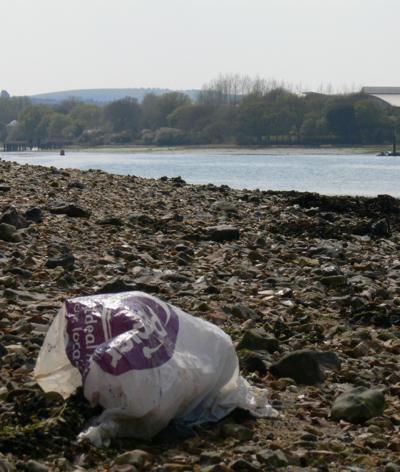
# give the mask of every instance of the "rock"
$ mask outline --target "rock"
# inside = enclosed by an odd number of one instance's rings
[[[387,220],[386,219],[382,219],[378,221],[371,224],[371,236],[377,238],[383,237],[387,237],[391,235],[391,231],[390,226]]]
[[[1,455],[0,458],[0,472],[14,472],[15,470],[14,466],[12,465]]]
[[[0,359],[6,355],[7,355],[8,352],[6,348],[1,344],[0,345]]]
[[[228,437],[232,437],[241,441],[247,441],[253,438],[253,431],[250,429],[244,426],[238,424],[232,423],[225,423],[222,428],[222,432],[223,436]]]
[[[229,225],[219,225],[217,226],[207,227],[205,230],[205,238],[213,241],[220,242],[224,242],[238,240],[240,236],[239,228]]]
[[[257,459],[268,469],[274,469],[288,466],[289,462],[284,453],[280,450],[273,450],[275,451],[267,450],[263,450],[256,453]]]
[[[46,297],[43,295],[38,293],[32,292],[25,290],[18,290],[10,288],[6,288],[3,293],[4,298],[11,301],[15,300],[16,301],[41,301]]]
[[[22,241],[22,238],[20,234],[16,232],[16,227],[12,225],[5,223],[0,223],[0,240],[2,240],[8,242],[16,243]]]
[[[142,225],[151,225],[155,224],[155,222],[154,218],[149,215],[145,214],[146,213],[135,212],[129,216],[129,221],[132,223]]]
[[[133,465],[129,464],[126,464],[122,465],[112,465],[110,469],[106,469],[110,472],[140,472],[138,471],[140,470]],[[88,469],[80,469],[76,470],[76,469],[72,472],[86,471]]]
[[[56,205],[49,208],[50,213],[57,214],[64,214],[70,217],[79,217],[88,218],[91,214],[90,210],[88,210],[76,204],[72,203],[60,203]]]
[[[123,222],[120,218],[116,217],[107,217],[102,219],[97,222],[99,225],[120,226],[123,226]]]
[[[35,223],[42,223],[44,218],[43,213],[41,209],[36,207],[34,207],[27,210],[24,215],[26,220],[31,221]]]
[[[239,458],[229,464],[229,467],[233,470],[239,472],[258,472],[261,470],[260,468],[255,466],[246,460],[241,458]]]
[[[121,292],[138,290],[139,289],[137,285],[120,277],[117,277],[105,283],[102,287],[98,289],[96,293],[100,294],[105,293],[117,293]]]
[[[155,458],[151,454],[147,452],[142,450],[136,449],[137,450],[128,451],[123,453],[116,457],[115,464],[119,465],[123,465],[127,464],[132,465],[136,467],[140,470],[148,464],[152,464]]]
[[[257,312],[243,304],[239,303],[230,307],[230,312],[235,316],[244,320],[246,320],[251,319],[256,320],[260,319],[260,315],[257,314]]]
[[[27,227],[27,222],[25,218],[17,211],[15,207],[11,206],[10,206],[1,214],[0,219],[0,223],[3,223],[14,226],[17,229],[19,229]]]
[[[279,378],[283,377],[287,377],[291,378],[300,384],[311,385],[315,385],[323,382],[325,378],[321,365],[332,369],[339,369],[341,365],[341,361],[335,353],[331,352],[322,352],[306,350],[300,350],[287,354],[281,359],[270,367],[270,371],[274,376]]]
[[[382,414],[385,408],[385,399],[381,390],[375,389],[367,389],[363,387],[358,387],[342,394],[335,400],[331,412],[331,418],[336,421],[344,420],[354,424],[358,424],[363,423],[374,417],[379,416]]]
[[[180,176],[176,176],[178,177],[173,177],[169,180],[176,186],[182,186],[186,185],[186,183],[184,179]]]
[[[232,469],[226,465],[221,463],[222,464],[217,464],[204,467],[201,468],[200,472],[232,472]],[[185,470],[185,472],[194,469],[181,469],[182,471]]]
[[[46,267],[52,269],[56,267],[62,267],[68,269],[72,269],[74,265],[75,261],[75,257],[71,254],[66,254],[60,257],[48,259],[46,263]]]
[[[400,466],[399,466],[392,462],[390,462],[386,464],[383,470],[383,472],[399,472],[400,470]]]
[[[223,462],[223,459],[220,454],[219,454],[215,452],[202,452],[200,455],[200,464],[201,466],[205,466],[217,464]]]
[[[329,276],[321,277],[320,282],[323,284],[329,287],[330,288],[336,288],[341,287],[347,285],[347,277],[343,275],[333,275]]]
[[[240,349],[237,353],[239,360],[241,369],[247,373],[256,372],[263,376],[267,374],[267,368],[262,355],[258,352],[250,351],[246,349]]]
[[[211,209],[214,210],[229,213],[237,213],[237,210],[236,205],[230,202],[222,200],[220,200],[215,202],[211,205]]]
[[[1,193],[5,193],[11,190],[11,186],[7,184],[2,183],[1,185],[0,183],[0,191]]]
[[[276,352],[279,348],[279,344],[278,340],[274,337],[267,334],[263,328],[254,328],[246,331],[243,336],[237,348],[238,350],[242,349],[255,350],[264,350],[270,353]]]
[[[41,463],[34,460],[30,460],[25,464],[25,468],[27,472],[47,472],[50,470],[46,465]]]
[[[67,184],[69,189],[73,188],[80,189],[85,189],[85,184],[79,181],[73,181]]]

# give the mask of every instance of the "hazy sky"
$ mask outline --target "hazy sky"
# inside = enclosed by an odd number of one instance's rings
[[[336,88],[345,85],[400,85],[399,48],[400,0],[78,0],[0,0],[0,89],[5,89],[14,95],[83,88],[162,87],[177,89],[199,88],[221,73],[238,73],[275,79],[301,85],[305,89],[317,89],[320,84],[331,84]]]

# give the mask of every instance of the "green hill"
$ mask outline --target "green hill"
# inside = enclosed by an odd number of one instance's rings
[[[141,102],[146,95],[152,93],[157,95],[161,95],[173,91],[169,89],[155,88],[127,88],[125,89],[93,89],[71,90],[32,95],[30,98],[34,103],[55,104],[63,101],[67,99],[76,99],[83,102],[90,103],[104,104],[127,97],[135,98]],[[180,92],[187,94],[190,98],[195,99],[200,91],[197,90],[181,90]]]

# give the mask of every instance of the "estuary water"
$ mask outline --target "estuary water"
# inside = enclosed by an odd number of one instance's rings
[[[212,150],[208,149],[162,150],[141,151],[123,150],[67,151],[65,156],[61,157],[58,152],[44,152],[0,153],[0,159],[15,161],[22,164],[34,164],[61,168],[98,169],[112,173],[133,175],[151,178],[182,176],[188,183],[201,184],[212,183],[216,185],[225,184],[237,189],[288,190],[309,191],[332,195],[359,195],[372,196],[385,193],[400,198],[400,157],[379,157],[372,153],[352,153],[347,150],[317,150],[295,149],[251,150],[235,149]]]

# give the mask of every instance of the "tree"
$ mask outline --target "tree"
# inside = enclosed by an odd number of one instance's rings
[[[50,117],[48,124],[47,136],[51,139],[58,140],[62,140],[68,137],[68,130],[71,125],[71,118],[68,116],[61,113],[53,113]]]
[[[185,94],[178,92],[172,92],[157,96],[149,93],[144,99],[142,105],[143,127],[155,130],[161,127],[165,127],[169,125],[168,117],[177,109],[191,104],[190,98]]]
[[[345,143],[353,143],[359,141],[359,129],[354,109],[353,103],[346,99],[339,99],[341,100],[336,100],[329,105],[327,110],[326,117],[329,129]]]
[[[355,116],[363,142],[368,143],[374,143],[382,141],[385,131],[386,124],[385,119],[385,112],[383,106],[370,100],[362,100],[354,105]]]
[[[267,104],[260,100],[258,96],[254,95],[245,98],[239,106],[238,117],[237,131],[240,137],[240,141],[244,143],[250,144],[254,143],[258,144],[262,144],[266,135],[270,135],[270,131],[269,127],[270,121],[270,112]]]
[[[54,112],[50,107],[43,105],[33,105],[26,109],[21,116],[16,132],[17,137],[21,139],[27,140],[33,143],[37,143],[48,137],[48,130],[52,115]]]
[[[100,128],[103,124],[104,119],[103,114],[103,110],[98,106],[90,104],[79,103],[71,110],[70,115],[71,119],[75,122],[75,124],[84,129],[95,129]]]
[[[141,112],[141,108],[136,99],[128,97],[123,99],[115,101],[107,105],[104,110],[104,115],[106,119],[110,124],[113,131],[118,132],[129,130],[136,131],[140,128]]]

